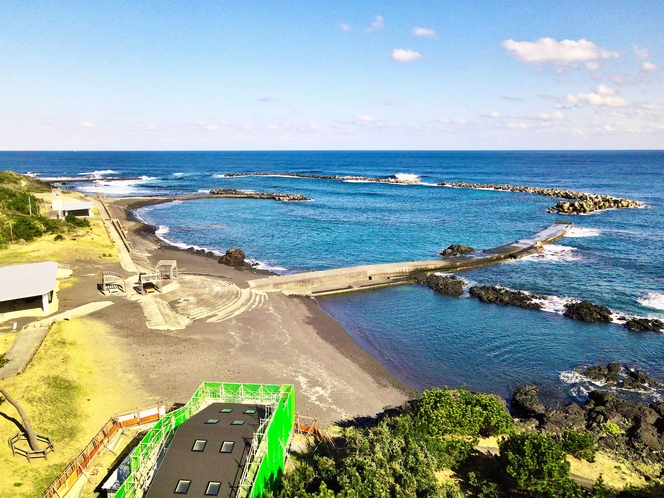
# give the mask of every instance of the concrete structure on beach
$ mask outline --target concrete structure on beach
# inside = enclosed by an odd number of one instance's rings
[[[0,267],[0,302],[15,301],[25,299],[41,298],[41,305],[42,309],[45,313],[49,313],[49,304],[53,300],[56,284],[58,269],[58,262],[43,262],[36,263],[3,267]]]
[[[251,289],[264,292],[282,291],[290,295],[320,296],[415,283],[417,274],[437,271],[452,272],[478,267],[524,256],[536,250],[542,245],[554,242],[568,233],[573,228],[571,223],[557,222],[544,230],[528,238],[473,254],[430,260],[368,265],[276,276],[253,280],[249,282]]]

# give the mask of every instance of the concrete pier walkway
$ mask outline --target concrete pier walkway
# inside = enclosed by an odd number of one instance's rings
[[[531,237],[491,249],[467,255],[429,260],[357,266],[336,269],[267,277],[250,281],[250,289],[263,292],[274,292],[281,291],[289,295],[320,296],[415,283],[417,274],[437,271],[454,272],[487,265],[521,257],[531,253],[543,245],[554,242],[568,233],[572,227],[572,223],[557,222]]]

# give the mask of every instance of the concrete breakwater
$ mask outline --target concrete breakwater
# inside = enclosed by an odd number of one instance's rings
[[[561,214],[585,214],[599,210],[623,208],[639,208],[645,206],[638,201],[606,195],[593,194],[555,188],[547,188],[528,186],[515,186],[507,184],[484,184],[460,182],[439,182],[438,186],[473,189],[492,190],[499,190],[513,192],[528,193],[570,200],[568,201],[561,200],[554,206],[548,208],[547,212]]]
[[[277,176],[309,179],[330,180],[334,180],[352,182],[366,182],[379,183],[402,184],[420,184],[420,180],[414,179],[388,178],[381,178],[358,176],[326,175],[291,173],[279,173],[260,172],[256,173],[228,173],[223,175],[223,177],[230,178],[236,177],[259,176]]]
[[[521,257],[531,253],[541,246],[553,242],[566,235],[572,228],[572,223],[556,223],[531,237],[498,247],[475,253],[432,260],[366,265],[269,277],[249,281],[251,289],[263,292],[282,292],[291,295],[319,296],[416,283],[421,274],[435,271],[454,272],[487,265]]]
[[[300,194],[269,193],[245,191],[234,189],[210,189],[210,196],[215,197],[240,198],[271,199],[278,201],[310,201],[312,199]]]

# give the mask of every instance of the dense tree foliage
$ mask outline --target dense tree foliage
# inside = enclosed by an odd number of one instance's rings
[[[513,427],[512,420],[505,408],[496,397],[471,393],[465,390],[434,389],[426,393],[401,415],[383,418],[376,426],[369,429],[347,428],[344,433],[345,447],[340,454],[313,458],[298,465],[296,469],[284,476],[279,497],[304,497],[335,496],[349,498],[431,497],[458,496],[458,488],[440,486],[435,474],[438,469],[453,467],[464,460],[481,435],[494,435],[510,433]]]
[[[566,459],[566,455],[561,444],[548,435],[539,433],[523,434],[512,434],[500,443],[500,455],[499,459],[501,467],[509,478],[513,487],[517,490],[530,491],[536,496],[549,497],[570,497],[583,496],[581,489],[569,477],[570,464]]]
[[[571,429],[564,432],[561,437],[562,446],[564,451],[577,458],[586,460],[589,462],[595,462],[595,455],[598,449],[598,445],[593,434],[590,432]]]

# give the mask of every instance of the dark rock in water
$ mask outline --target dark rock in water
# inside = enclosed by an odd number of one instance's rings
[[[245,260],[245,253],[241,250],[236,248],[232,248],[227,250],[227,251],[218,261],[220,264],[224,264],[231,267],[242,267],[246,265]]]
[[[560,433],[566,430],[573,429],[581,430],[585,429],[586,423],[585,416],[586,414],[584,410],[576,404],[571,404],[563,408],[551,410],[547,412],[544,419],[543,428],[546,432]]]
[[[514,410],[522,416],[529,418],[535,418],[539,419],[545,415],[546,409],[539,399],[539,389],[534,385],[527,385],[517,389],[514,393],[512,398],[511,405]]]
[[[467,246],[457,244],[453,244],[441,252],[440,255],[447,257],[457,256],[465,254],[471,254],[477,252],[474,248]]]
[[[592,366],[581,372],[581,374],[592,381],[605,383],[610,386],[615,386],[623,389],[632,390],[645,390],[649,388],[655,388],[664,387],[663,384],[644,373],[640,371],[632,369],[625,365],[623,374],[623,366],[617,363],[609,363],[606,367],[601,365]]]
[[[496,303],[504,306],[511,305],[528,309],[541,309],[542,305],[534,300],[544,298],[517,291],[484,285],[479,285],[471,288],[469,292],[471,296],[476,297],[481,301],[487,303]]]
[[[423,283],[433,290],[439,293],[452,296],[461,296],[464,292],[464,284],[463,280],[455,276],[444,276],[432,274],[427,276]]]
[[[566,304],[565,309],[564,316],[575,320],[587,322],[599,322],[610,323],[612,320],[612,312],[606,307],[594,304],[588,301],[583,301],[579,302]]]
[[[610,373],[607,367],[599,365],[597,366],[592,366],[582,372],[582,374],[589,379],[598,382],[603,382],[610,385],[615,385],[621,380],[618,374],[621,370],[620,365],[618,365],[618,372],[613,369]]]
[[[624,325],[628,329],[634,331],[649,331],[660,332],[664,327],[664,322],[660,320],[656,319],[636,318],[628,318]]]

